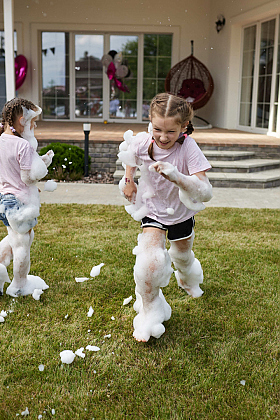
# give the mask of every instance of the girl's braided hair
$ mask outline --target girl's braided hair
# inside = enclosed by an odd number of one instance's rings
[[[153,116],[158,116],[164,118],[173,117],[177,123],[184,127],[185,124],[186,130],[182,134],[191,135],[194,130],[193,126],[190,121],[193,117],[193,112],[192,108],[189,104],[184,98],[180,97],[167,93],[160,93],[153,98],[150,105],[150,115],[152,120]],[[151,159],[154,160],[153,155],[153,142],[149,145],[148,152]],[[178,138],[177,143],[183,144],[186,136],[183,135]]]
[[[29,110],[29,109],[36,110],[36,106],[30,101],[22,98],[14,98],[8,102],[7,101],[2,110],[2,122],[0,132],[1,135],[9,125],[10,129],[11,127],[12,129],[16,121],[19,117],[23,115],[23,111],[22,107],[24,107]],[[12,130],[15,136],[21,137],[21,135],[16,131]]]

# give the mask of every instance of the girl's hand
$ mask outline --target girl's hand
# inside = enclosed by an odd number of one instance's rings
[[[134,204],[136,200],[137,188],[136,184],[131,180],[130,182],[126,183],[122,191],[126,199],[132,203],[133,204]]]
[[[150,164],[149,170],[152,171],[157,172],[163,176],[163,177],[172,182],[174,182],[176,183],[178,179],[178,172],[177,167],[176,167],[171,164],[167,162],[163,162],[159,161],[155,163],[151,165]]]

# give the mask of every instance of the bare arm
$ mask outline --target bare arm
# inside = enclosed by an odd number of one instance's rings
[[[137,187],[134,181],[134,176],[136,171],[136,167],[131,167],[127,165],[126,167],[125,174],[125,184],[123,188],[122,189],[123,192],[125,197],[130,201],[133,202],[135,201],[137,191]]]

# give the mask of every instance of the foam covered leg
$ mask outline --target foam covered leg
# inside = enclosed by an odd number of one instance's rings
[[[3,290],[5,282],[11,283],[7,272],[6,266],[0,263],[0,293],[1,297],[3,294]]]
[[[33,230],[29,231],[30,232],[24,234],[20,234],[16,232],[12,229],[8,227],[8,233],[9,239],[13,254],[13,274],[14,276],[12,282],[8,288],[7,287],[6,293],[14,297],[27,295],[33,293],[34,289],[40,289],[44,290],[48,288],[45,282],[40,277],[36,276],[28,275],[30,267],[30,249],[34,236]]]
[[[201,289],[199,285],[203,282],[203,271],[200,263],[198,259],[196,259],[192,250],[192,246],[194,238],[194,233],[191,237],[186,240],[178,241],[172,241],[170,249],[169,254],[174,265],[177,270],[175,274],[179,287],[183,288],[188,294],[195,298],[200,297],[204,293]]]
[[[171,261],[168,253],[165,247],[165,237],[163,233],[157,229],[150,229],[138,237],[138,246],[133,250],[136,257],[136,261],[134,269],[134,277],[136,285],[135,294],[136,292],[136,301],[134,304],[134,308],[138,314],[135,318],[133,323],[134,327],[134,331],[133,336],[139,341],[148,341],[151,336],[158,338],[164,333],[165,329],[162,323],[170,318],[171,314],[171,309],[169,305],[166,301],[160,288],[168,285],[170,277],[173,271],[171,267]]]
[[[7,267],[10,263],[13,256],[12,250],[9,239],[9,236],[7,236],[3,238],[0,243],[0,263]]]

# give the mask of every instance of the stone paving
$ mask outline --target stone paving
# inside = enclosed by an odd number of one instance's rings
[[[109,184],[95,184],[73,183],[66,183],[62,182],[57,184],[57,189],[53,192],[48,192],[44,191],[44,182],[39,182],[38,186],[41,191],[40,195],[41,203],[48,203],[67,204],[71,203],[86,204],[122,205],[127,205],[130,203],[121,196],[117,185]],[[208,207],[258,208],[257,209],[263,208],[280,209],[280,187],[275,188],[261,189],[223,188],[213,188],[213,198],[209,203],[205,203],[207,208]]]

